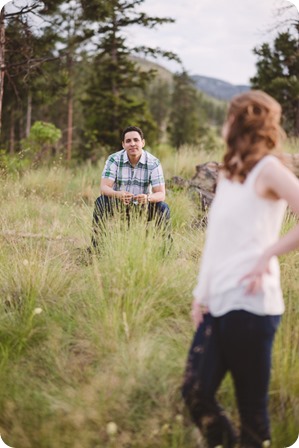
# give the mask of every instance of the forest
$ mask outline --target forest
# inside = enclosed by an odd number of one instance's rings
[[[12,12],[2,11],[2,65],[6,66],[2,74],[2,150],[4,154],[15,155],[19,153],[26,154],[26,159],[37,161],[48,159],[58,154],[67,162],[74,161],[95,160],[105,153],[119,147],[121,130],[131,122],[142,127],[151,145],[168,142],[177,147],[185,143],[198,143],[200,139],[213,136],[223,120],[225,111],[225,104],[207,97],[196,90],[182,66],[178,56],[169,51],[151,47],[129,48],[123,35],[126,28],[137,24],[144,27],[157,28],[173,20],[169,18],[149,17],[137,9],[141,1],[88,2],[72,0],[68,2],[44,2],[42,9],[39,2],[17,8]],[[155,56],[160,55],[177,61],[178,74],[162,76],[154,64],[149,65],[144,59],[148,55]]]
[[[155,30],[167,23],[173,23],[172,17],[151,17],[141,11],[143,1],[70,0],[30,1],[19,0],[1,9],[0,63],[2,67],[0,85],[1,155],[2,165],[19,166],[29,166],[47,162],[55,157],[66,163],[96,162],[103,154],[110,153],[119,148],[121,130],[129,124],[139,125],[144,131],[149,145],[168,144],[176,149],[185,144],[204,144],[206,148],[214,146],[225,115],[226,103],[209,97],[195,88],[178,55],[169,50],[142,46],[132,48],[128,45],[125,32],[133,26],[137,25]],[[289,22],[289,27],[278,33],[274,43],[265,43],[253,49],[257,59],[257,74],[251,79],[252,87],[267,91],[282,103],[284,111],[284,126],[290,136],[297,136],[299,132],[298,74],[299,70],[298,41],[299,20]],[[159,56],[177,61],[177,72],[173,75],[145,58]]]

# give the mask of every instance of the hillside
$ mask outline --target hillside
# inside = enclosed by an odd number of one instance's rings
[[[150,61],[146,59],[134,56],[131,56],[131,59],[141,68],[145,71],[154,70],[157,72],[157,77],[161,79],[161,80],[171,84],[173,81],[173,74],[172,72],[161,65],[157,63]]]
[[[229,101],[235,94],[241,93],[250,89],[250,86],[244,85],[234,85],[228,82],[215,78],[205,76],[197,75],[193,75],[190,77],[194,82],[194,84],[197,89],[204,93],[207,97],[225,101]],[[157,63],[147,60],[143,58],[135,57],[131,57],[142,69],[146,70],[150,70],[152,69],[157,71],[157,76],[164,81],[172,84],[173,77],[173,73],[161,65]]]
[[[223,100],[228,101],[235,95],[249,90],[251,86],[245,85],[234,85],[228,82],[215,78],[204,76],[198,75],[194,75],[190,77],[194,82],[196,87],[201,91],[212,97]]]

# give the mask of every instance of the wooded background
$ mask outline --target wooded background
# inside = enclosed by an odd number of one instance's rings
[[[170,17],[151,17],[141,11],[140,7],[145,0],[60,0],[30,1],[19,0],[2,9],[0,21],[0,90],[1,162],[4,166],[8,159],[16,158],[18,166],[46,162],[56,156],[67,163],[77,163],[88,159],[93,161],[120,148],[120,131],[128,125],[138,125],[144,130],[147,142],[151,146],[161,143],[168,143],[177,148],[184,144],[202,144],[212,147],[224,119],[227,105],[225,101],[218,101],[198,91],[185,70],[178,56],[169,49],[153,48],[149,46],[129,47],[125,33],[134,25],[155,29],[174,20]],[[274,96],[283,105],[283,125],[289,136],[299,136],[299,21],[295,18],[286,22],[282,11],[274,42],[258,44],[253,50],[257,58],[256,74],[251,80],[252,87],[262,89]],[[177,73],[173,74],[145,59],[159,55],[177,61]]]

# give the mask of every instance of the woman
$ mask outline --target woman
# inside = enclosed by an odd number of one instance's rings
[[[273,153],[278,147],[282,131],[280,127],[281,107],[273,98],[261,91],[250,91],[234,98],[229,107],[227,120],[223,128],[223,134],[227,147],[215,197],[210,211],[206,242],[201,262],[201,267],[194,295],[192,317],[197,330],[189,352],[183,389],[183,396],[195,423],[200,429],[209,447],[233,447],[238,440],[234,429],[215,398],[215,394],[226,373],[230,371],[233,379],[240,418],[241,430],[240,439],[241,447],[257,448],[270,446],[269,418],[267,408],[271,360],[271,352],[274,336],[284,309],[277,256],[284,254],[299,247],[299,224],[284,236],[278,238],[287,204],[295,214],[299,215],[299,181]]]

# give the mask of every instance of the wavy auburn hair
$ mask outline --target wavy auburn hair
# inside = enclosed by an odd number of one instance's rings
[[[230,179],[235,179],[243,183],[248,174],[258,161],[266,155],[274,152],[278,148],[281,138],[285,135],[280,125],[281,113],[281,106],[276,100],[264,92],[257,90],[252,90],[236,96],[232,100],[228,109],[227,120],[223,129],[224,138],[227,144],[227,149],[224,158],[223,168],[225,176]]]

